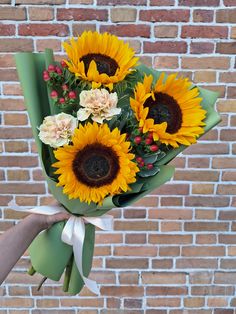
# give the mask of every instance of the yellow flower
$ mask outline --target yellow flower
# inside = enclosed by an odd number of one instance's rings
[[[70,200],[79,198],[81,202],[93,202],[101,204],[105,197],[109,195],[115,195],[129,190],[129,184],[136,182],[136,174],[139,170],[133,161],[134,155],[129,152],[130,148],[130,142],[125,142],[126,134],[121,134],[117,128],[111,131],[107,124],[98,125],[95,121],[93,124],[89,123],[76,129],[72,139],[73,145],[66,145],[54,151],[55,156],[58,161],[52,165],[57,169],[55,173],[59,175],[57,186],[63,186],[63,193],[67,194]]]
[[[68,70],[84,80],[92,82],[92,88],[99,88],[102,84],[112,90],[113,88],[113,84],[121,81],[130,73],[132,68],[136,65],[138,58],[134,57],[135,52],[129,46],[115,36],[107,33],[101,34],[96,32],[86,31],[76,40],[73,38],[70,39],[70,43],[64,43],[63,46],[68,56],[68,60],[65,60],[68,66]]]
[[[204,133],[203,127],[205,124],[203,121],[206,116],[206,111],[202,108],[200,104],[202,100],[199,96],[199,91],[196,87],[191,89],[190,90],[192,83],[186,78],[176,78],[175,74],[169,75],[165,82],[164,79],[164,73],[162,73],[156,83],[154,87],[152,87],[153,79],[152,75],[148,76],[145,76],[143,83],[138,83],[136,86],[134,98],[130,98],[131,106],[139,123],[139,126],[143,128],[143,132],[153,132],[154,140],[158,140],[166,145],[170,145],[173,147],[177,147],[181,144],[188,146],[195,142],[199,135]]]

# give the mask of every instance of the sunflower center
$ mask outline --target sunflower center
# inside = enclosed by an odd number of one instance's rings
[[[103,186],[107,184],[111,184],[116,177],[120,168],[118,156],[116,154],[112,149],[101,144],[96,143],[85,146],[82,150],[77,153],[73,162],[73,171],[78,180],[86,185],[90,187],[99,187]]]
[[[145,101],[144,106],[149,108],[148,116],[146,117],[151,118],[154,120],[155,124],[159,124],[163,122],[167,122],[167,127],[166,131],[171,134],[175,133],[180,129],[182,122],[182,112],[176,100],[172,97],[167,94],[159,92],[154,94],[155,98],[155,100],[154,101],[152,97],[150,97]]]
[[[100,54],[92,54],[92,53],[84,56],[79,60],[82,61],[83,61],[85,66],[85,70],[86,74],[87,74],[89,67],[91,61],[94,60],[97,66],[97,69],[99,73],[100,74],[104,73],[108,75],[109,76],[114,76],[118,67],[119,67],[116,61],[108,56]]]

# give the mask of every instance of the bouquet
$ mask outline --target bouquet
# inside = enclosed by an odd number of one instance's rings
[[[77,294],[85,284],[92,292],[98,292],[95,282],[87,278],[91,269],[94,245],[95,226],[105,229],[112,228],[112,217],[105,213],[113,208],[128,206],[172,178],[175,169],[167,164],[189,145],[196,143],[197,139],[220,121],[219,115],[213,110],[217,97],[216,93],[197,87],[186,78],[179,77],[175,74],[167,75],[139,63],[134,51],[129,46],[115,36],[108,33],[101,34],[88,31],[76,39],[72,38],[63,44],[67,57],[59,62],[55,62],[52,50],[47,49],[44,53],[16,53],[16,63],[34,136],[45,177],[50,191],[60,205],[56,207],[50,206],[40,208],[41,212],[47,213],[65,210],[72,215],[67,223],[61,222],[56,224],[36,237],[29,249],[32,266],[29,271],[31,275],[36,272],[57,282],[65,271],[63,289],[71,294]]]

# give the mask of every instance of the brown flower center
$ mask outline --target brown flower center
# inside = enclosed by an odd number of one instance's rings
[[[155,98],[155,100],[154,101],[152,97],[150,97],[145,101],[144,106],[149,108],[148,116],[146,117],[154,119],[155,124],[159,124],[163,122],[167,122],[167,129],[166,131],[171,134],[176,133],[180,128],[182,124],[182,112],[176,100],[172,97],[167,94],[159,92],[154,94]]]
[[[79,59],[81,60],[79,61],[83,61],[85,66],[85,70],[86,74],[87,74],[89,67],[91,61],[94,60],[97,66],[97,71],[98,69],[99,74],[105,73],[109,76],[114,76],[119,66],[118,65],[116,61],[108,56],[100,54],[91,54],[93,53],[86,55]]]
[[[90,187],[100,187],[113,182],[117,175],[120,168],[118,156],[116,154],[112,149],[101,144],[96,143],[85,146],[82,150],[77,153],[73,162],[73,171],[78,180],[86,185]]]

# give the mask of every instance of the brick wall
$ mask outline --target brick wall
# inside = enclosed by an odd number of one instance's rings
[[[236,0],[61,0],[0,0],[0,116],[1,120],[0,137],[0,229],[3,233],[24,215],[6,208],[13,195],[19,205],[28,206],[48,204],[50,198],[42,176],[21,90],[18,81],[13,56],[18,51],[43,51],[45,47],[53,48],[59,59],[62,54],[61,43],[67,36],[80,34],[84,29],[112,32],[130,42],[145,63],[168,72],[179,72],[200,85],[219,92],[221,96],[216,106],[222,117],[222,123],[174,161],[177,168],[174,180],[129,208],[112,210],[115,220],[115,229],[113,233],[97,232],[93,276],[101,286],[101,296],[94,296],[84,289],[79,297],[69,297],[61,292],[61,285],[48,281],[39,293],[36,289],[40,276],[29,277],[24,273],[30,263],[26,252],[0,289],[0,314],[63,314],[129,313],[168,314],[233,314],[236,306],[235,288],[236,280],[236,186],[236,160],[235,156],[236,150],[236,85],[235,59],[236,47]]]

